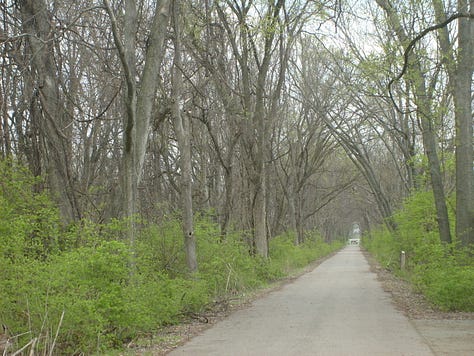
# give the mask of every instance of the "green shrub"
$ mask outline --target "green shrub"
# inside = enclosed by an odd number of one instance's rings
[[[60,317],[64,311],[59,340],[62,350],[68,353],[94,349],[97,345],[97,338],[102,335],[107,335],[117,323],[117,320],[123,317],[127,309],[122,296],[122,285],[128,279],[127,249],[124,244],[117,242],[107,242],[95,249],[86,247],[51,257],[47,263],[32,262],[18,266],[10,266],[16,273],[17,279],[1,280],[16,287],[15,292],[7,292],[15,302],[10,303],[6,313],[3,313],[2,318],[7,325],[18,334],[28,332],[25,338],[39,336],[52,335],[59,323]]]
[[[175,277],[185,275],[186,271],[182,230],[179,220],[172,217],[163,220],[161,224],[150,224],[143,229],[137,239],[135,246],[136,255],[138,256],[137,266],[140,272],[145,274],[156,273],[164,273],[171,277]]]
[[[370,235],[363,236],[362,241],[363,246],[380,262],[383,267],[390,269],[394,269],[398,267],[398,257],[401,251],[400,242],[396,240],[387,228],[383,226],[378,230],[372,231]]]
[[[11,161],[0,161],[0,254],[12,261],[20,262],[27,258],[44,259],[50,254],[58,252],[59,228],[59,216],[58,211],[45,193],[35,193],[35,186],[40,183],[40,179],[32,177],[30,173],[24,168]]]
[[[230,233],[223,239],[216,224],[204,218],[200,218],[196,220],[195,229],[197,238],[197,242],[199,269],[199,273],[202,278],[207,281],[210,292],[216,297],[228,294],[237,294],[260,285],[266,282],[259,271],[262,261],[257,257],[252,257],[249,253],[249,248],[238,233]]]
[[[459,310],[470,311],[474,310],[473,300],[474,290],[474,264],[471,252],[460,249],[456,241],[451,244],[441,244],[437,230],[436,213],[433,198],[431,192],[417,192],[411,196],[394,216],[398,229],[393,235],[385,228],[375,231],[369,236],[363,237],[363,244],[384,266],[389,267],[397,273],[400,273],[398,259],[402,250],[406,252],[407,262],[404,273],[414,284],[432,303],[445,310]],[[454,226],[454,213],[450,210],[450,218],[451,226]]]
[[[301,245],[295,246],[293,242],[295,239],[293,233],[282,235],[275,238],[270,241],[270,261],[276,271],[275,276],[276,278],[280,278],[283,276],[296,269],[304,267],[313,261],[334,251],[342,247],[342,243],[338,242],[333,242],[331,245],[323,242],[322,239],[318,233],[314,231],[315,232],[309,232],[305,238],[305,240]]]
[[[100,353],[109,348],[119,348],[125,343],[139,336],[152,333],[164,325],[176,323],[189,313],[202,311],[214,298],[223,298],[257,288],[284,276],[288,273],[339,247],[323,243],[317,234],[311,232],[302,246],[293,246],[294,237],[288,234],[270,240],[270,259],[251,256],[243,232],[232,232],[223,239],[218,226],[209,217],[197,215],[195,220],[199,273],[188,275],[185,263],[182,231],[179,217],[165,216],[159,224],[151,224],[140,220],[138,225],[144,226],[136,238],[133,253],[124,238],[128,224],[126,220],[113,220],[106,224],[98,224],[86,219],[66,227],[61,226],[57,209],[45,193],[34,192],[39,180],[30,176],[28,171],[11,162],[0,162],[0,323],[7,324],[13,335],[19,335],[14,346],[18,349],[37,336],[35,353],[76,354]],[[52,351],[53,339],[56,344]]]
[[[429,268],[415,269],[414,280],[416,284],[429,300],[443,310],[452,311],[462,310],[463,311],[474,311],[474,267],[470,266],[458,266],[449,264],[445,266],[434,266]]]

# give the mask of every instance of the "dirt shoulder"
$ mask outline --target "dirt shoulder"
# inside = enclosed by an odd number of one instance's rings
[[[394,303],[397,309],[403,312],[411,320],[425,319],[436,320],[474,320],[474,313],[460,312],[444,312],[434,307],[425,299],[423,295],[415,291],[412,287],[410,283],[394,275],[386,269],[381,267],[377,261],[367,251],[363,250],[364,255],[369,263],[372,272],[376,273],[378,279],[381,283],[384,290],[391,294]]]

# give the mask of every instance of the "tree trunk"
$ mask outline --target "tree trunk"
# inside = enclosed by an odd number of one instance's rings
[[[421,113],[422,119],[421,117],[423,143],[428,161],[432,187],[434,198],[437,215],[438,229],[441,241],[445,243],[451,243],[451,237],[450,226],[443,183],[442,181],[441,168],[437,152],[437,146],[433,129],[431,119],[426,117],[425,114]]]
[[[455,76],[454,93],[456,132],[456,234],[459,240],[466,246],[474,244],[474,184],[473,149],[473,133],[472,82],[474,67],[474,18],[460,18],[458,25],[458,61]],[[458,10],[466,9],[470,6],[471,14],[474,10],[474,1],[458,0]]]
[[[299,245],[300,240],[298,234],[298,223],[296,207],[297,201],[296,203],[295,175],[295,171],[293,168],[289,171],[287,183],[287,188],[283,188],[285,192],[288,204],[288,211],[290,227],[290,231],[295,234],[294,241],[294,245]],[[290,151],[289,155],[292,156],[291,151]]]
[[[264,94],[264,85],[268,68],[268,64],[266,68],[262,68],[259,74],[259,79],[257,84],[256,103],[254,118],[254,124],[256,127],[257,137],[255,158],[254,177],[253,176],[254,186],[253,221],[256,252],[262,257],[267,258],[268,254],[267,226],[266,195],[266,129],[263,92]]]
[[[275,27],[277,25],[279,13],[283,5],[283,0],[278,0],[268,8],[267,18],[270,22],[265,24],[263,31],[267,31],[265,38],[265,42],[263,56],[258,72],[255,93],[255,109],[253,117],[253,122],[256,132],[256,150],[255,154],[254,181],[255,190],[253,210],[254,232],[254,236],[257,253],[265,258],[269,257],[268,256],[267,215],[266,204],[267,197],[266,192],[267,187],[266,174],[266,162],[269,156],[267,150],[267,144],[268,128],[267,122],[268,118],[265,114],[265,86],[272,56],[272,48],[276,32]]]
[[[301,193],[298,191],[296,194],[295,200],[296,214],[296,231],[298,243],[299,244],[303,243],[305,241],[304,234],[304,219],[303,208],[304,200],[301,196]]]
[[[58,203],[62,219],[65,224],[81,218],[81,213],[78,206],[71,170],[71,131],[72,123],[66,121],[63,99],[59,89],[58,78],[54,61],[54,31],[46,4],[43,0],[23,0],[18,2],[22,18],[23,31],[28,35],[28,41],[31,51],[31,63],[36,73],[38,86],[36,89],[42,112],[37,114],[41,115],[40,134],[45,140],[45,155],[48,183]]]
[[[123,37],[119,30],[119,26],[108,0],[102,0],[110,19],[114,40],[122,66],[126,84],[124,128],[123,138],[124,144],[122,158],[122,214],[129,219],[129,226],[128,237],[132,246],[135,238],[135,226],[133,222],[134,216],[137,212],[138,185],[141,179],[143,166],[149,134],[151,113],[159,81],[158,75],[163,55],[163,47],[169,16],[170,0],[157,1],[148,43],[143,71],[140,77],[140,85],[137,87],[137,60],[135,55],[137,23],[135,0],[129,0],[125,1],[125,20]]]
[[[189,117],[182,114],[181,105],[181,98],[183,82],[181,69],[181,53],[180,14],[180,1],[174,0],[173,4],[174,44],[174,59],[172,77],[172,108],[175,130],[180,154],[179,165],[181,172],[181,179],[180,190],[183,219],[182,224],[184,239],[187,266],[190,272],[197,272],[198,268],[195,237],[193,229],[193,212],[192,189],[192,172],[191,149],[191,134]]]
[[[474,18],[458,18],[458,38],[457,59],[454,55],[454,46],[446,26],[438,29],[438,41],[444,57],[446,58],[445,65],[448,73],[455,106],[456,154],[456,235],[464,245],[474,244],[474,177],[473,162],[472,93],[471,83],[474,69],[474,40]],[[437,22],[442,24],[447,18],[443,2],[439,0],[432,0]],[[463,12],[470,8],[471,14],[474,9],[474,1],[458,0],[458,11]]]
[[[229,231],[229,227],[231,220],[231,212],[233,205],[233,184],[234,186],[233,177],[233,169],[231,163],[228,168],[224,170],[224,180],[225,198],[222,207],[221,234],[222,238],[226,237]]]

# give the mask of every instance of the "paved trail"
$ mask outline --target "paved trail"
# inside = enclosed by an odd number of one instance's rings
[[[383,355],[433,355],[430,349],[406,317],[396,310],[390,302],[390,296],[382,290],[358,246],[348,246],[333,257],[325,261],[313,271],[302,276],[295,281],[259,300],[255,301],[251,307],[238,311],[171,353],[171,355],[326,355],[332,356]]]

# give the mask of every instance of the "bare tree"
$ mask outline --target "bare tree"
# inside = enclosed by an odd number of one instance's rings
[[[124,215],[130,218],[131,224],[129,237],[132,244],[134,240],[134,234],[133,217],[137,211],[137,188],[141,179],[149,133],[152,110],[159,81],[158,76],[164,51],[163,47],[169,19],[170,0],[157,1],[153,10],[152,21],[146,47],[143,69],[140,74],[137,69],[136,47],[137,17],[136,0],[127,0],[124,4],[124,32],[120,33],[118,21],[111,5],[108,0],[102,0],[109,16],[116,46],[122,67],[126,85],[125,104],[123,159],[122,164],[123,176],[122,189],[123,193]],[[141,79],[137,84],[137,75]]]
[[[173,35],[174,51],[174,56],[172,76],[172,111],[174,126],[180,154],[179,164],[180,170],[180,189],[182,213],[183,214],[182,221],[187,265],[190,272],[197,272],[198,266],[197,262],[195,238],[193,224],[192,174],[191,141],[191,130],[189,117],[182,112],[183,103],[182,93],[183,87],[182,72],[181,22],[180,18],[183,14],[181,7],[181,2],[177,0],[173,0],[173,25],[174,31]]]
[[[431,110],[432,90],[433,86],[426,82],[426,78],[420,56],[415,52],[410,56],[411,70],[413,77],[412,83],[414,94],[418,117],[421,123],[423,142],[426,155],[428,159],[431,181],[436,208],[439,232],[441,241],[451,243],[451,237],[446,200],[442,178],[441,167],[437,151],[437,145],[433,114]],[[409,37],[399,15],[391,2],[387,0],[377,0],[377,4],[385,11],[390,28],[396,35],[401,46],[406,46],[409,42]]]
[[[68,223],[82,217],[77,200],[71,168],[72,143],[72,119],[66,115],[65,100],[64,96],[60,89],[59,76],[54,54],[59,55],[56,50],[56,34],[51,12],[44,1],[23,0],[18,2],[22,18],[22,26],[27,38],[32,77],[31,76],[35,105],[30,112],[31,117],[38,125],[40,137],[44,138],[45,142],[43,158],[46,162],[46,171],[49,184],[53,193],[57,195],[57,199],[64,223]]]
[[[447,26],[455,17],[447,14],[442,0],[433,0],[432,3],[437,23],[438,43],[446,59],[444,63],[450,79],[449,84],[453,95],[455,111],[456,143],[456,235],[464,245],[474,244],[474,178],[473,155],[473,131],[472,80],[474,69],[474,12],[474,1],[458,0],[457,5],[458,24],[457,31],[457,46]]]

